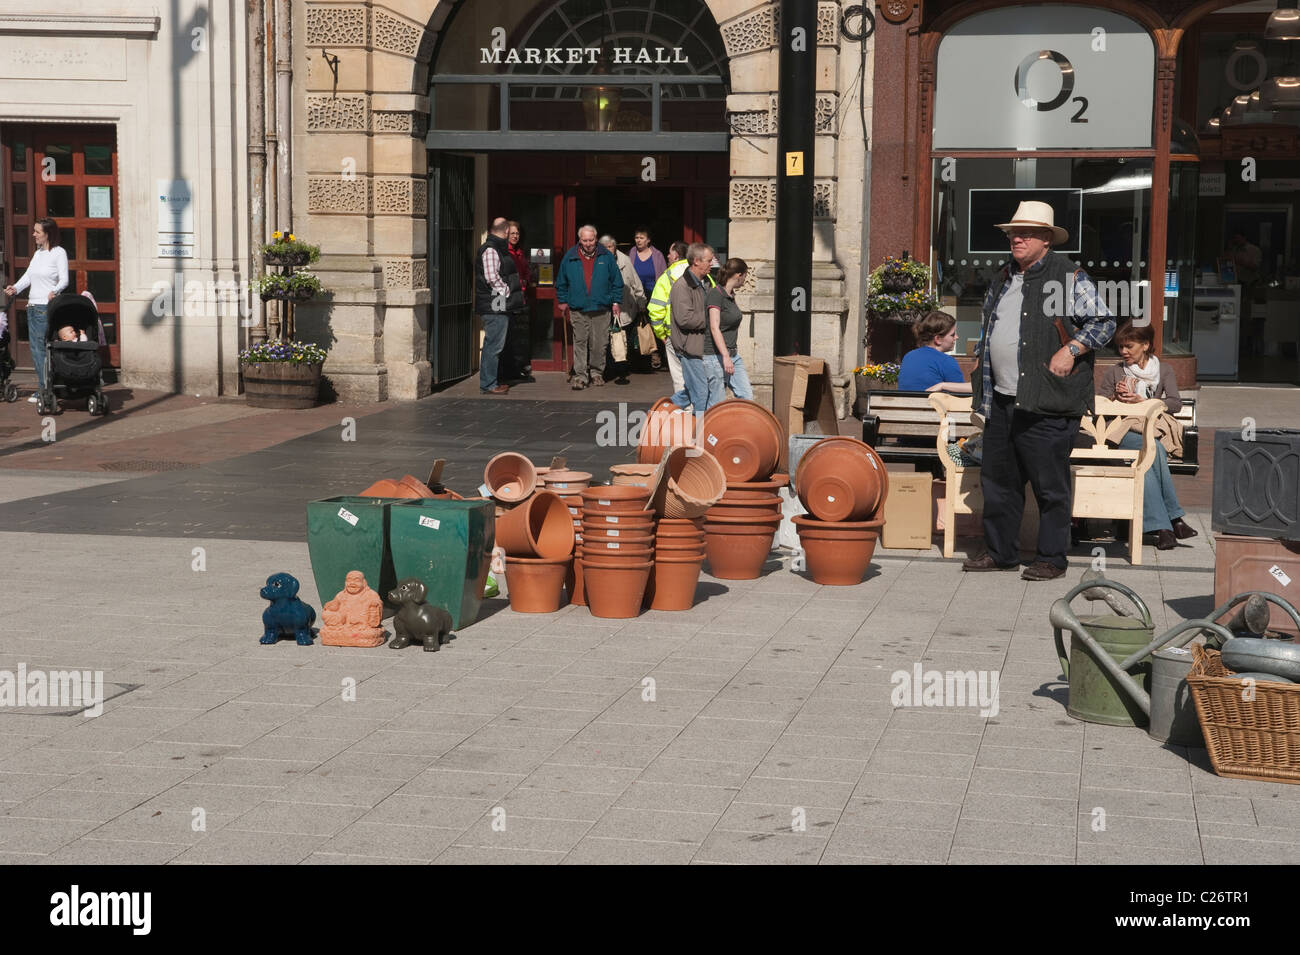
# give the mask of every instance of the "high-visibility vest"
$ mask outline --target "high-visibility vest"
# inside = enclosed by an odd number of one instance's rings
[[[651,326],[657,338],[667,340],[671,330],[671,314],[669,302],[669,294],[672,286],[690,265],[685,259],[679,259],[668,266],[665,272],[661,274],[652,291],[647,307]],[[717,285],[710,274],[706,279],[710,288]]]

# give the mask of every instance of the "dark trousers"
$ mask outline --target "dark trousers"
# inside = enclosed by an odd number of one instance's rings
[[[514,381],[523,377],[531,367],[531,316],[526,310],[509,314],[509,318],[506,343],[501,355],[501,370],[499,376],[502,381]]]
[[[1015,398],[995,392],[990,415],[985,425],[981,473],[984,500],[983,521],[987,551],[999,565],[1019,563],[1019,532],[1024,509],[1026,481],[1030,484],[1039,507],[1040,519],[1036,559],[1065,569],[1071,524],[1071,482],[1069,456],[1081,423],[1079,418],[1040,415],[1016,410]]]

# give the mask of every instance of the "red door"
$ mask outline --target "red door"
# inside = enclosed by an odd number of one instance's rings
[[[60,243],[69,258],[69,291],[88,291],[94,296],[104,327],[109,365],[120,366],[118,265],[119,259],[116,129],[112,126],[35,124],[22,126],[6,124],[0,128],[0,204],[3,208],[3,230],[0,234],[0,266],[5,284],[13,284],[25,272],[33,251],[32,228],[37,218],[50,217],[60,226]],[[26,298],[22,297],[9,305],[13,357],[20,366],[32,366],[25,316]]]

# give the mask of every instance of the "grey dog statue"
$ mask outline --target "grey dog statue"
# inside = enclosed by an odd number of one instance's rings
[[[425,585],[415,578],[409,578],[399,583],[387,596],[389,602],[399,607],[393,619],[395,636],[388,646],[393,649],[400,649],[415,643],[422,643],[424,651],[439,651],[441,644],[455,638],[451,635],[452,618],[444,608],[425,603],[427,592]]]

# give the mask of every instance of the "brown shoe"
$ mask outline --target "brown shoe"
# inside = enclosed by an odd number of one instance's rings
[[[601,375],[592,375],[591,382],[592,386],[599,387],[604,386],[605,381]]]
[[[981,572],[1014,570],[1020,567],[1019,563],[1004,565],[997,564],[991,555],[987,553],[976,558],[969,559],[963,562],[962,569],[969,572]]]
[[[1198,536],[1198,532],[1184,521],[1182,518],[1176,518],[1171,523],[1172,529],[1178,540],[1182,540],[1192,538]]]
[[[577,391],[584,390],[587,386],[585,380],[578,378],[574,378],[571,385],[571,389]]]
[[[1066,568],[1058,567],[1045,561],[1036,561],[1024,569],[1022,576],[1023,580],[1039,581],[1057,579],[1065,574]]]
[[[1171,550],[1177,548],[1177,538],[1173,530],[1167,529],[1161,529],[1156,532],[1156,540],[1155,545],[1158,550]]]
[[[509,391],[509,386],[500,383],[499,385],[491,389],[481,389],[481,393],[485,395],[495,395],[499,396],[507,394]]]

